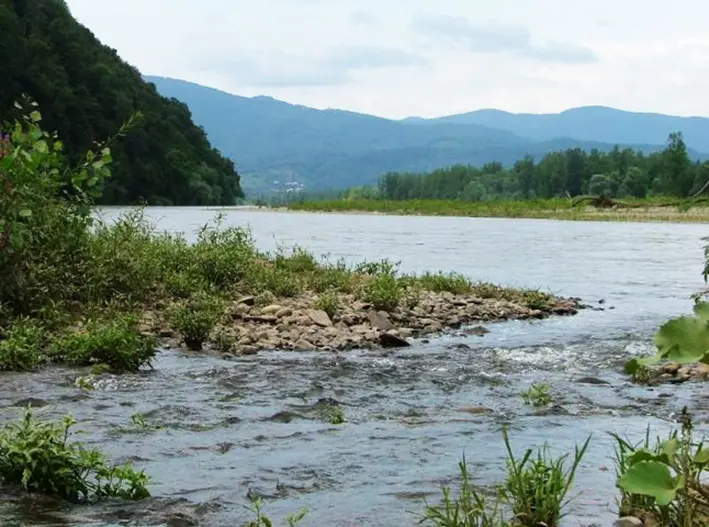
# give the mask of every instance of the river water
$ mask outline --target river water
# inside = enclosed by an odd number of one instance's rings
[[[655,432],[664,434],[684,405],[690,406],[700,433],[709,419],[709,406],[696,383],[650,389],[632,386],[621,373],[622,364],[631,356],[651,351],[651,333],[667,318],[691,311],[690,295],[701,287],[703,225],[570,222],[531,220],[316,214],[226,209],[225,223],[250,227],[260,248],[297,244],[332,259],[343,257],[353,262],[383,258],[400,261],[402,271],[457,271],[471,278],[512,286],[529,286],[579,298],[603,310],[584,310],[577,316],[534,321],[491,324],[485,337],[443,337],[396,352],[270,353],[228,360],[185,354],[177,350],[161,352],[154,373],[107,378],[93,391],[83,392],[72,384],[79,371],[53,370],[38,373],[0,375],[0,419],[16,418],[28,397],[42,400],[46,416],[72,414],[81,421],[82,439],[101,448],[117,461],[131,460],[151,474],[154,499],[138,504],[104,504],[93,507],[68,507],[37,499],[7,500],[0,510],[3,525],[188,525],[187,516],[199,521],[199,526],[232,527],[250,519],[247,495],[262,495],[266,511],[279,525],[286,514],[309,508],[303,526],[414,526],[426,500],[436,501],[441,484],[454,481],[458,462],[464,453],[477,484],[494,484],[503,477],[505,452],[500,430],[507,423],[515,452],[549,442],[553,454],[569,451],[593,434],[564,526],[611,525],[616,512],[611,431],[640,440],[649,424]],[[195,230],[215,216],[216,209],[151,208],[146,211],[164,229],[195,237]],[[525,405],[518,393],[534,381],[549,383],[558,409],[543,414]],[[348,423],[336,427],[321,420],[320,409],[336,403],[343,407]],[[136,430],[131,415],[140,413],[159,430]],[[492,411],[477,415],[465,410],[482,405]],[[108,208],[101,213],[108,221],[122,210]]]

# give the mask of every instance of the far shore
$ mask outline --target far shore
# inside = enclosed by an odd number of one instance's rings
[[[298,203],[287,206],[273,207],[267,210],[296,212],[411,216],[437,216],[491,218],[538,219],[572,221],[639,222],[681,223],[709,223],[709,207],[704,204],[681,211],[678,206],[661,207],[649,201],[646,207],[601,209],[589,206],[573,208],[562,200],[548,200],[551,206],[547,208],[538,202],[470,203],[450,201],[433,201],[401,202],[366,200],[358,201],[331,201]]]

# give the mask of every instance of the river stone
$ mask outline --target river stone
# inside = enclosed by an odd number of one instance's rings
[[[312,309],[307,311],[308,316],[317,326],[324,327],[328,327],[332,326],[332,322],[326,312],[319,310]]]
[[[394,334],[387,332],[388,333],[383,333],[379,336],[380,344],[385,348],[396,348],[409,347],[411,344],[404,339]]]
[[[465,335],[485,336],[484,335],[489,333],[490,331],[486,328],[483,326],[475,326],[468,329],[464,330]]]
[[[308,341],[304,339],[301,338],[296,341],[294,345],[294,349],[298,351],[311,351],[316,349],[316,347]]]
[[[464,407],[459,409],[459,411],[475,415],[478,414],[485,414],[490,412],[491,410],[489,408],[482,406],[473,406],[471,407]]]
[[[604,385],[609,385],[609,382],[595,377],[589,376],[581,377],[573,381],[579,384]]]
[[[275,312],[275,316],[279,318],[289,317],[293,314],[293,310],[292,309],[287,307],[284,307],[279,310]]]
[[[261,311],[261,315],[272,315],[277,313],[283,309],[282,306],[276,304],[272,304],[263,308]]]
[[[628,517],[623,517],[619,519],[614,522],[613,527],[643,527],[643,521],[638,518],[630,516],[626,516]]]
[[[391,322],[387,313],[383,311],[376,312],[368,312],[368,318],[372,326],[383,331],[387,331],[394,328],[394,326]]]
[[[356,311],[363,311],[371,309],[372,305],[370,303],[357,301],[359,302],[355,302],[352,306],[352,309]]]
[[[248,306],[253,306],[255,303],[255,297],[251,296],[244,296],[237,301],[237,304],[240,304]]]

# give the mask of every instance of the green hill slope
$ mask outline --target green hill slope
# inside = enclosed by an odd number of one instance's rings
[[[106,204],[130,204],[144,199],[153,204],[232,204],[242,194],[239,177],[231,160],[225,158],[210,145],[203,130],[196,126],[186,105],[160,96],[151,85],[145,82],[137,70],[122,60],[115,51],[101,44],[90,31],[75,20],[63,0],[0,0],[0,118],[13,118],[13,103],[26,93],[39,104],[46,128],[58,131],[65,144],[68,155],[73,157],[91,147],[93,141],[105,139],[113,135],[134,112],[141,111],[144,117],[138,128],[112,146],[114,160],[113,176],[104,190],[102,202]]]

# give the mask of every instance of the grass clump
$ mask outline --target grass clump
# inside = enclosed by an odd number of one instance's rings
[[[210,335],[224,313],[223,302],[217,297],[204,294],[199,294],[182,303],[174,306],[167,312],[171,325],[181,336],[188,348],[195,351],[201,350],[205,342],[209,339]]]
[[[314,307],[325,312],[332,321],[335,317],[338,314],[342,307],[338,294],[334,291],[327,291],[319,296],[319,297],[315,303]]]
[[[150,366],[157,350],[157,340],[152,336],[139,333],[137,326],[137,317],[132,315],[116,314],[109,320],[90,320],[83,329],[67,331],[57,337],[52,343],[50,349],[52,360],[76,366],[88,366],[103,365],[114,372],[137,372],[142,366]]]
[[[580,448],[576,447],[571,467],[565,471],[566,454],[556,458],[548,458],[547,447],[538,450],[535,457],[533,449],[527,449],[521,459],[515,459],[511,448],[507,430],[503,428],[503,436],[508,455],[507,465],[508,475],[501,488],[501,496],[511,507],[515,520],[525,527],[533,527],[542,524],[552,527],[558,526],[563,514],[563,509],[568,503],[566,497],[573,484],[576,471],[588,448],[590,436]]]
[[[465,458],[459,463],[460,485],[458,493],[454,495],[451,487],[442,487],[443,499],[440,505],[426,505],[421,522],[443,527],[537,527],[542,524],[551,527],[558,527],[563,509],[568,503],[566,497],[573,485],[577,468],[585,454],[590,440],[590,436],[581,448],[576,447],[571,468],[565,471],[566,454],[556,459],[547,457],[546,447],[537,450],[536,457],[533,457],[533,449],[527,449],[521,458],[515,458],[511,448],[507,430],[503,427],[503,437],[507,452],[507,477],[497,488],[495,499],[488,498],[473,486]],[[506,520],[504,513],[505,509],[511,510],[513,517]]]
[[[108,498],[138,500],[150,497],[147,485],[149,478],[143,471],[137,472],[129,465],[109,465],[102,454],[98,450],[88,449],[78,442],[69,442],[70,430],[77,422],[68,416],[60,423],[44,421],[36,418],[31,410],[27,409],[21,422],[8,424],[0,433],[0,481],[4,485],[21,487],[28,492],[50,494],[72,502],[85,502]]]
[[[440,505],[426,505],[423,516],[419,524],[428,524],[440,527],[512,527],[511,523],[505,521],[499,499],[490,504],[490,499],[474,487],[464,455],[462,460],[459,464],[460,482],[458,493],[454,494],[453,489],[445,485],[442,489],[443,499]]]

